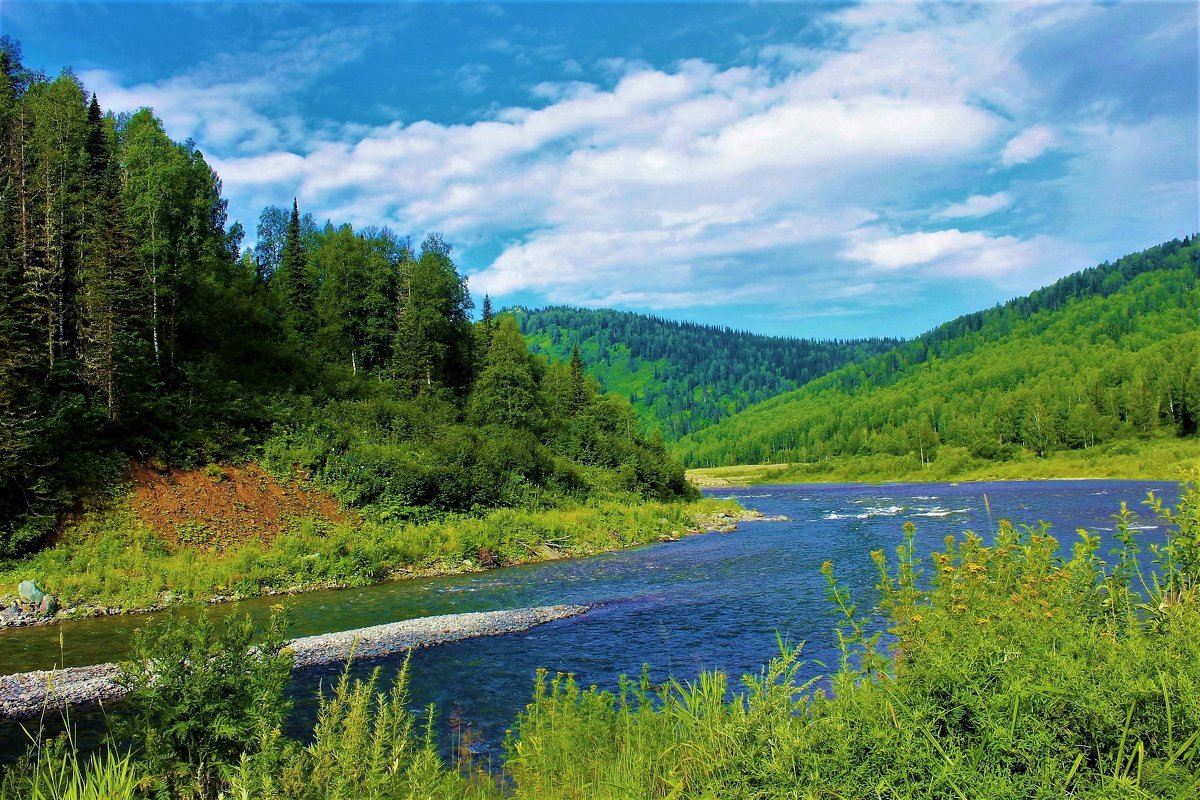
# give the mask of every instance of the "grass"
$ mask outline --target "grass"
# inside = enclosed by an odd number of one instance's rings
[[[97,608],[144,609],[184,602],[204,602],[216,597],[230,599],[337,586],[359,586],[417,574],[445,574],[560,557],[582,556],[655,541],[661,536],[704,527],[705,518],[741,510],[735,503],[708,499],[694,502],[649,502],[628,495],[545,511],[497,510],[478,517],[458,516],[421,524],[366,523],[355,526],[303,519],[269,543],[251,541],[218,550],[169,545],[141,524],[126,504],[88,515],[53,546],[23,559],[0,563],[0,586],[15,588],[21,580],[31,579],[80,614]]]
[[[36,742],[24,760],[0,776],[0,800],[133,800],[138,797],[139,770],[131,754],[111,747],[90,755],[81,754],[70,737]]]
[[[383,797],[560,800],[782,800],[786,798],[1009,799],[1047,798],[1185,800],[1200,792],[1200,470],[1186,476],[1178,507],[1166,509],[1152,497],[1147,502],[1169,530],[1167,544],[1150,549],[1154,572],[1144,571],[1127,509],[1117,513],[1117,547],[1105,563],[1097,552],[1099,538],[1082,532],[1070,559],[1057,558],[1058,543],[1043,529],[1002,524],[990,543],[973,534],[950,538],[926,563],[915,556],[912,525],[894,556],[875,551],[882,602],[863,614],[825,563],[830,603],[838,612],[842,662],[828,677],[797,684],[802,650],[779,642],[780,654],[755,675],[744,676],[737,687],[720,671],[653,687],[645,670],[640,679],[621,679],[617,692],[580,688],[571,676],[538,673],[532,699],[507,736],[504,767],[493,775],[442,763],[431,735],[433,708],[423,724],[406,703],[407,666],[389,693],[378,690],[375,678],[353,682],[345,675],[323,702],[313,740],[306,746],[264,729],[260,745],[226,768],[221,797],[319,800]],[[58,764],[81,765],[74,750],[49,748],[37,769],[54,776]],[[0,798],[21,797],[33,779],[27,769],[5,779]],[[115,769],[111,759],[82,769],[87,782]]]
[[[1193,798],[1200,790],[1200,655],[1200,501],[1194,473],[1174,518],[1172,545],[1156,553],[1158,581],[1140,573],[1135,532],[1122,523],[1117,535],[1125,545],[1108,568],[1098,559],[1096,538],[1083,536],[1069,561],[1055,559],[1057,544],[1043,529],[1001,527],[990,544],[969,533],[923,564],[913,556],[912,533],[893,559],[875,552],[892,646],[885,649],[881,632],[851,601],[826,564],[831,602],[841,613],[842,664],[822,687],[795,684],[801,650],[786,647],[761,673],[744,677],[737,693],[719,671],[653,690],[646,681],[623,681],[617,693],[579,688],[569,676],[539,676],[534,700],[518,721],[508,743],[508,768],[516,798],[550,800],[617,800],[621,798],[755,798]]]
[[[1167,437],[1144,440],[1126,440],[1079,450],[1055,451],[1041,458],[1026,450],[1009,461],[990,461],[973,457],[965,448],[941,447],[933,461],[922,465],[916,456],[844,456],[813,463],[743,465],[692,469],[687,472],[688,479],[702,486],[738,486],[771,483],[863,482],[868,483],[1067,479],[1124,479],[1177,480],[1181,471],[1200,466],[1200,439]]]

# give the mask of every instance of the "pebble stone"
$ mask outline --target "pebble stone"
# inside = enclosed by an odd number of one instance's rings
[[[431,616],[351,630],[298,638],[284,645],[294,653],[294,668],[301,668],[348,661],[352,654],[355,659],[368,659],[469,638],[519,632],[547,622],[580,615],[589,609],[585,605],[554,605],[521,609]],[[31,718],[49,710],[70,706],[115,703],[125,695],[117,682],[120,666],[112,663],[0,676],[0,717]]]

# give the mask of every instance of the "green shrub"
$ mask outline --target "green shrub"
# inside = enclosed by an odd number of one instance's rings
[[[486,777],[466,777],[445,766],[437,752],[433,735],[433,707],[422,725],[407,706],[408,659],[389,693],[377,691],[378,669],[366,681],[350,680],[348,665],[330,696],[322,696],[312,742],[304,747],[281,736],[277,730],[266,733],[258,753],[244,755],[232,774],[227,797],[264,800],[368,800],[387,798],[435,798],[439,800],[499,798],[503,796]]]
[[[116,718],[120,737],[139,744],[138,758],[156,796],[214,798],[221,789],[223,772],[257,749],[266,734],[280,726],[290,705],[283,694],[291,672],[291,655],[281,651],[285,621],[282,614],[273,615],[260,643],[252,648],[256,630],[249,616],[228,618],[220,628],[204,614],[192,621],[171,613],[161,625],[135,632],[132,660],[123,664],[119,680],[128,691],[127,712]]]

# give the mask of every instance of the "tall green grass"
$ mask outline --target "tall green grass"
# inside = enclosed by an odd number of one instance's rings
[[[312,742],[304,747],[281,736],[277,730],[265,732],[262,748],[252,757],[244,757],[232,772],[225,798],[243,800],[381,800],[393,798],[425,798],[443,800],[482,800],[500,796],[495,783],[483,774],[463,774],[446,766],[439,756],[433,734],[434,713],[431,707],[423,723],[409,710],[407,693],[408,665],[407,659],[389,692],[378,690],[378,670],[368,680],[351,680],[346,669],[330,695],[322,697]]]
[[[989,544],[972,534],[952,540],[926,564],[914,557],[911,526],[907,542],[892,559],[876,552],[889,642],[836,582],[832,565],[826,565],[831,603],[841,612],[842,664],[825,681],[794,684],[801,651],[785,648],[758,676],[746,676],[736,694],[719,671],[652,691],[646,682],[623,681],[617,693],[579,688],[569,676],[539,676],[533,702],[521,716],[506,744],[514,797],[542,800],[642,798],[1017,798],[1193,798],[1200,795],[1200,495],[1193,474],[1178,508],[1168,512],[1153,497],[1150,501],[1173,531],[1168,543],[1154,546],[1155,577],[1143,572],[1137,558],[1138,540],[1126,513],[1117,514],[1120,548],[1103,561],[1096,536],[1082,535],[1069,560],[1056,559],[1057,542],[1044,530],[1003,525]]]
[[[36,743],[24,760],[3,773],[0,783],[0,800],[133,800],[139,796],[139,774],[136,763],[130,754],[110,747],[91,755],[80,754],[69,736]]]
[[[222,551],[170,546],[143,526],[126,506],[90,515],[63,535],[58,544],[25,558],[0,563],[0,590],[13,591],[21,580],[33,579],[69,607],[114,607],[127,610],[151,608],[181,602],[203,602],[215,597],[237,598],[334,586],[360,586],[414,574],[439,574],[569,556],[581,556],[655,541],[660,535],[684,532],[706,516],[739,510],[735,502],[708,499],[690,502],[646,501],[632,495],[617,495],[549,510],[500,509],[481,516],[449,516],[434,522],[404,525],[367,522],[358,526],[336,526],[313,520],[301,520],[272,542],[251,541]]]

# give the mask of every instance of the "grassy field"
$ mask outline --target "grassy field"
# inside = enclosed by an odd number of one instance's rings
[[[974,458],[964,448],[942,447],[933,461],[923,464],[914,456],[840,457],[814,463],[746,465],[692,469],[687,472],[688,479],[702,487],[733,486],[774,483],[863,482],[867,483],[1066,479],[1125,479],[1178,480],[1182,471],[1200,466],[1200,439],[1171,437],[1146,440],[1127,440],[1080,450],[1059,451],[1040,458],[1026,450],[1010,461],[996,462]]]

